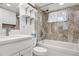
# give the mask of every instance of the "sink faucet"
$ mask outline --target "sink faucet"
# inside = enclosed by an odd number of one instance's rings
[[[8,28],[6,28],[6,36],[9,36],[10,29]]]

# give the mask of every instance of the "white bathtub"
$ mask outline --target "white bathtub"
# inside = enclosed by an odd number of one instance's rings
[[[58,41],[50,40],[44,39],[46,40],[42,40],[38,42],[38,45],[44,47],[48,49],[48,54],[46,55],[53,56],[79,56],[79,44],[77,44],[65,42]]]

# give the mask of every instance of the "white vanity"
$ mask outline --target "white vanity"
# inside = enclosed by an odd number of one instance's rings
[[[16,36],[1,36],[0,39],[0,56],[27,56],[30,55],[28,56],[32,55],[32,51],[33,45],[32,36],[30,35],[20,35]]]

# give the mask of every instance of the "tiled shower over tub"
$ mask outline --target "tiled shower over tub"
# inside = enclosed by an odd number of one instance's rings
[[[48,18],[47,18],[48,14],[45,14],[46,16],[44,16],[42,17],[42,21],[40,21],[40,23],[38,24],[38,26],[36,26],[40,28],[40,30],[38,30],[39,35],[38,35],[40,38],[43,36],[43,39],[49,39],[50,40],[64,41],[64,42],[78,43],[79,42],[79,5],[73,6],[72,7],[65,8],[61,10],[55,11],[58,15],[61,15],[62,13],[66,13],[66,19],[67,21],[63,21],[63,22],[48,22]],[[64,17],[64,15],[62,15]],[[42,22],[42,25],[41,25]],[[64,10],[65,10],[65,11]],[[62,11],[62,12],[61,12]],[[53,12],[52,12],[53,13]],[[41,20],[41,19],[40,19]]]

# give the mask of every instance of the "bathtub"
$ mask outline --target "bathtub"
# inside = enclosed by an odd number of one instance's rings
[[[46,40],[42,40],[38,42],[38,46],[40,46],[48,49],[47,55],[50,56],[79,56],[79,44],[71,43],[58,41],[51,40],[45,39]]]

